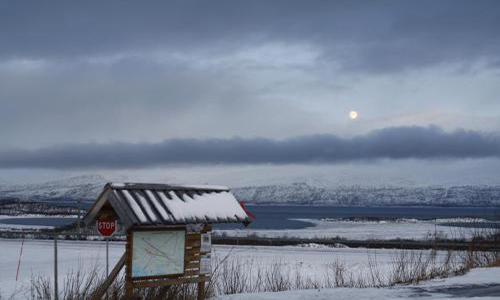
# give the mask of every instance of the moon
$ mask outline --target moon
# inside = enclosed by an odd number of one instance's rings
[[[358,115],[357,111],[351,110],[353,111],[350,111],[349,115],[350,119],[355,120],[353,119],[357,119]]]

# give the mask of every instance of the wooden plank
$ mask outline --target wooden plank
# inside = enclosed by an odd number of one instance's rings
[[[201,271],[197,270],[188,270],[190,271],[185,271],[184,275],[187,276],[199,275],[199,272]]]
[[[209,277],[201,276],[199,277],[191,277],[172,279],[168,279],[149,281],[137,281],[133,283],[133,288],[143,288],[173,285],[191,283],[195,283],[209,281],[210,279]]]
[[[94,300],[98,300],[102,299],[102,298],[121,270],[124,267],[127,255],[126,251],[122,256],[109,275],[93,296],[92,299]]]
[[[198,281],[197,287],[198,291],[197,292],[197,300],[204,300],[205,298],[205,282],[203,281],[199,282]]]
[[[159,226],[145,225],[140,225],[142,226],[138,226],[131,228],[131,230],[136,231],[162,231],[171,230],[176,231],[174,230],[182,231],[186,231],[186,226],[184,225],[163,225]]]
[[[198,261],[200,257],[200,255],[194,255],[186,257],[185,256],[184,262],[187,263],[193,261]]]
[[[154,190],[149,190],[156,198],[156,199],[162,208],[167,212],[169,220],[171,220],[168,222],[177,223],[176,219],[173,214],[167,206],[166,206],[161,197],[159,194],[159,192],[163,192],[164,191]],[[167,192],[166,190],[165,192]]]
[[[125,264],[126,268],[125,281],[125,290],[127,299],[131,299],[133,295],[132,276],[132,255],[133,243],[132,232],[127,230],[126,256],[126,259]]]
[[[184,256],[184,260],[186,260],[184,261],[196,258],[200,256],[200,252],[196,252],[194,253],[188,254]]]
[[[212,230],[212,225],[207,223],[207,224],[204,225],[204,230],[203,228],[202,233],[206,233]]]
[[[198,261],[196,262],[192,261],[194,262],[189,262],[189,263],[185,265],[185,269],[199,268],[200,266],[200,262]]]
[[[94,221],[96,216],[100,209],[105,203],[110,190],[108,185],[106,185],[97,198],[97,199],[88,210],[87,214],[83,217],[83,222],[88,226]]]
[[[114,201],[116,205],[121,205],[122,209],[126,210],[125,211],[125,216],[127,216],[130,220],[131,225],[126,228],[130,228],[137,224],[141,224],[140,220],[139,219],[126,200],[127,198],[123,192],[123,191],[114,190],[113,192],[114,196],[115,196],[113,201]]]
[[[133,213],[130,208],[126,205],[124,201],[121,201],[119,197],[120,195],[116,194],[116,192],[111,192],[108,197],[108,201],[109,201],[119,217],[120,221],[126,229],[127,229],[133,226],[135,221],[137,221],[133,219]]]
[[[185,252],[185,256],[197,254],[201,253],[200,252],[200,248],[189,248],[191,249],[186,249]]]
[[[186,237],[186,241],[196,241],[201,240],[201,234],[197,233],[196,234],[188,233]]]
[[[186,248],[200,248],[201,246],[201,240],[197,241],[186,241]]]

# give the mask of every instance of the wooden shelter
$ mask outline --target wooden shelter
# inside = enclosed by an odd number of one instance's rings
[[[96,297],[99,300],[114,280],[123,266],[125,266],[126,294],[131,297],[135,288],[151,287],[187,283],[198,283],[198,299],[204,299],[204,283],[210,280],[210,263],[211,225],[215,223],[241,223],[248,225],[252,220],[246,210],[225,187],[205,186],[182,186],[162,184],[128,183],[108,183],[89,210],[83,220],[86,226],[93,226],[98,219],[117,220],[127,237],[125,253],[109,275]]]

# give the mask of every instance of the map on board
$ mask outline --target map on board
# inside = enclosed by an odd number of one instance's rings
[[[184,273],[185,231],[135,231],[133,234],[132,261],[132,277],[156,276],[163,275],[180,274]]]

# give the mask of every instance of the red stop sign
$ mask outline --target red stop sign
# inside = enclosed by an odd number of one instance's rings
[[[101,236],[106,237],[112,236],[115,233],[116,229],[116,220],[103,219],[99,219],[98,221],[97,219],[97,230]]]

